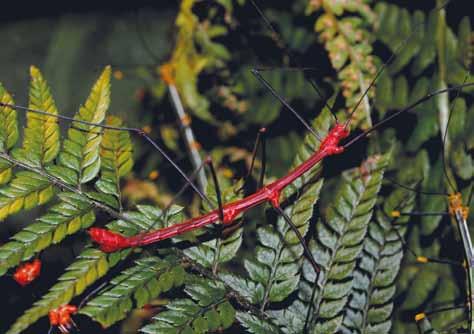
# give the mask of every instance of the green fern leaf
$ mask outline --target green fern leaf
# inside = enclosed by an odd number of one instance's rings
[[[329,333],[337,332],[342,322],[342,312],[347,302],[352,286],[352,280],[357,258],[362,249],[367,228],[381,183],[384,170],[390,157],[386,156],[374,156],[364,163],[362,169],[369,172],[361,174],[359,170],[344,174],[345,180],[337,194],[334,205],[330,206],[324,219],[317,223],[316,242],[312,246],[314,256],[321,268],[316,295],[314,301],[314,313],[313,320],[315,333]],[[311,282],[311,286],[303,289],[301,297],[307,302],[315,282],[315,275],[312,270],[305,272],[305,279]]]
[[[45,215],[37,219],[37,222],[26,227],[23,230],[11,237],[11,241],[5,244],[0,247],[0,275],[3,275],[10,268],[17,265],[21,262],[27,260],[37,253],[51,245],[58,243],[63,240],[66,236],[76,233],[79,229],[84,229],[92,225],[95,220],[95,216],[89,202],[84,200],[84,198],[74,193],[62,193],[59,195],[61,202],[49,209]]]
[[[263,300],[258,301],[264,306],[269,302],[281,302],[293,292],[297,286],[299,281],[300,261],[303,257],[303,247],[291,228],[287,225],[285,221],[280,217],[277,222],[277,228],[275,229],[269,226],[262,227],[257,230],[257,234],[260,244],[256,250],[256,257],[259,264],[249,260],[244,261],[244,265],[250,275],[255,270],[259,271],[259,277],[258,281],[264,286],[264,291]],[[323,182],[321,180],[308,187],[298,199],[296,199],[295,204],[286,210],[295,225],[303,236],[307,233],[309,226],[309,221],[313,214],[313,208],[319,198],[319,194]],[[256,274],[250,276],[256,277]]]
[[[27,171],[20,171],[15,174],[15,177],[10,184],[5,187],[0,189],[0,220],[4,219],[10,215],[18,212],[21,210],[27,210],[47,202],[53,197],[55,192],[53,187],[48,179],[35,173]]]
[[[234,321],[235,315],[235,310],[225,296],[226,291],[223,284],[217,281],[210,281],[204,278],[190,277],[186,285],[185,292],[192,299],[175,299],[166,306],[167,310],[160,313],[152,318],[152,322],[148,325],[139,330],[143,333],[151,334],[166,333],[205,333],[224,330],[231,326]]]
[[[374,219],[370,222],[367,235],[363,243],[363,249],[354,273],[354,282],[348,306],[345,311],[343,333],[351,333],[355,331],[366,333],[389,333],[391,326],[391,314],[393,307],[393,299],[395,292],[395,280],[397,276],[403,254],[403,243],[399,236],[404,234],[404,224],[408,223],[408,217],[397,221],[397,228],[387,214],[395,210],[409,212],[413,209],[416,193],[401,189],[397,189],[384,200],[383,208],[377,209]]]
[[[64,274],[58,278],[58,282],[49,290],[51,291],[46,294],[19,318],[17,320],[8,333],[18,333],[33,323],[41,317],[47,314],[49,310],[70,301],[74,297],[80,295],[84,290],[98,279],[106,274],[110,268],[114,267],[120,260],[127,258],[131,251],[127,250],[113,253],[108,255],[96,249],[90,248],[86,248],[66,270]],[[118,220],[112,222],[107,225],[110,229],[116,232],[120,232],[126,235],[134,235],[141,231],[146,231],[153,227],[162,227],[168,222],[175,223],[182,220],[181,207],[172,207],[166,218],[162,216],[162,210],[149,206],[138,206],[139,212],[128,212],[124,214],[128,221]],[[160,225],[162,226],[157,226],[157,220]],[[86,201],[86,197],[81,199]]]
[[[261,319],[251,314],[238,311],[236,315],[237,320],[251,333],[258,334],[268,334],[283,333],[278,327],[267,321]]]
[[[8,152],[17,142],[19,135],[17,117],[16,111],[10,107],[4,106],[0,106],[0,152]],[[4,160],[0,160],[0,186],[10,181],[12,174],[12,167],[10,162]],[[14,104],[13,98],[11,96],[0,83],[0,102],[7,104]]]
[[[128,174],[133,167],[132,152],[132,145],[129,132],[110,129],[105,129],[100,149],[101,165],[101,173],[99,181],[96,184],[97,189],[104,193],[114,195],[121,203],[120,192],[120,178]],[[122,125],[122,121],[116,117],[109,116],[106,120],[106,125],[115,127],[119,127]]]
[[[79,312],[88,316],[102,324],[102,326],[107,327],[124,318],[133,307],[135,302],[136,307],[141,307],[160,294],[182,284],[184,280],[185,273],[181,266],[170,259],[167,262],[156,257],[149,257],[135,261],[135,265],[113,278],[105,290],[96,297],[87,303]]]
[[[244,298],[252,304],[256,304],[263,299],[264,295],[264,289],[263,284],[259,282],[255,282],[250,279],[248,279],[241,277],[238,274],[232,273],[223,272],[219,274],[219,278],[223,281],[230,287],[234,290],[238,292],[240,296]]]
[[[59,152],[60,144],[60,131],[57,118],[53,116],[49,116],[32,112],[27,113],[27,125],[24,131],[24,136],[23,147],[15,153],[15,157],[20,160],[25,161],[35,166],[42,166],[52,161],[56,157]],[[31,66],[30,71],[31,79],[29,95],[29,109],[38,110],[54,115],[58,115],[58,111],[48,85],[41,73],[36,67]]]
[[[76,171],[77,175],[77,182],[81,183],[85,183],[97,176],[100,168],[100,145],[102,138],[102,128],[95,126],[78,123],[73,122],[68,131],[68,137],[64,140],[63,149],[60,155],[60,161],[62,165]],[[100,123],[104,120],[106,112],[110,103],[110,83],[111,69],[108,65],[104,70],[99,78],[94,85],[85,105],[81,107],[75,118],[77,120],[95,123]]]
[[[19,333],[44,316],[52,309],[67,303],[74,297],[83,293],[85,289],[99,278],[105,275],[109,269],[115,265],[119,260],[129,254],[129,250],[108,255],[96,249],[90,248],[86,248],[77,258],[75,262],[68,267],[63,275],[58,278],[58,283],[53,286],[48,293],[44,294],[40,300],[36,302],[33,307],[28,310],[20,317],[16,321],[12,326],[7,333],[12,334]]]
[[[306,321],[306,317],[308,310],[308,306],[304,304],[301,300],[296,300],[286,308],[281,310],[272,310],[268,311],[275,323],[283,327],[285,333],[290,334],[297,334],[303,331],[304,324]]]

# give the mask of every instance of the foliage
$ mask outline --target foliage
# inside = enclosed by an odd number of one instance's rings
[[[57,245],[81,249],[54,282],[42,282],[50,291],[40,291],[36,302],[12,323],[8,333],[44,329],[40,320],[51,309],[70,302],[80,306],[79,314],[113,331],[137,308],[143,315],[132,328],[122,328],[123,332],[162,333],[408,333],[437,330],[467,328],[463,310],[436,313],[415,324],[414,314],[467,298],[465,270],[454,265],[422,263],[415,256],[463,260],[461,241],[447,218],[441,216],[393,217],[391,213],[446,211],[446,197],[418,193],[412,189],[444,193],[459,190],[466,199],[472,186],[474,137],[473,89],[429,99],[362,142],[347,148],[340,158],[328,158],[285,189],[279,202],[305,240],[321,272],[316,274],[294,230],[272,209],[247,211],[230,226],[210,227],[148,247],[106,254],[87,241],[84,230],[95,224],[129,236],[168,226],[217,208],[217,192],[211,181],[206,191],[211,203],[197,201],[190,194],[183,194],[184,206],[173,205],[163,210],[182,183],[155,157],[156,149],[130,139],[130,132],[115,129],[129,124],[115,116],[105,116],[111,102],[110,83],[114,75],[118,86],[130,77],[120,66],[116,72],[107,66],[94,84],[87,99],[69,124],[64,138],[56,115],[64,115],[39,69],[31,67],[28,107],[41,113],[11,107],[13,96],[0,84],[0,134],[0,219],[20,217],[26,221],[0,247],[0,274],[6,277],[20,264],[37,256],[43,259],[43,268],[48,268],[47,254]],[[251,139],[256,125],[268,126],[266,183],[270,183],[307,159],[319,148],[319,140],[289,122],[289,115],[249,72],[250,66],[305,67],[308,59],[326,60],[335,72],[300,71],[261,69],[266,80],[289,101],[304,110],[318,136],[323,138],[334,123],[333,110],[342,122],[368,88],[389,51],[394,55],[353,117],[351,127],[362,129],[425,96],[428,92],[469,81],[468,71],[473,59],[471,23],[463,17],[455,31],[446,20],[446,10],[410,11],[393,3],[364,1],[296,1],[283,5],[268,3],[262,9],[273,27],[263,21],[251,2],[220,0],[206,2],[182,0],[172,27],[176,38],[167,65],[171,66],[174,82],[187,112],[197,119],[192,128],[213,159],[225,204],[252,194],[258,179],[251,174],[247,184],[235,180],[250,165]],[[167,115],[166,84],[157,75],[161,63],[138,67],[135,72],[145,83],[134,115],[155,130],[149,136],[167,147],[173,157],[183,157],[176,127]],[[162,173],[155,185],[143,180],[152,166]],[[308,80],[318,87],[320,96],[313,97]],[[264,161],[257,157],[255,167],[261,170]],[[25,126],[16,118],[25,111]]]

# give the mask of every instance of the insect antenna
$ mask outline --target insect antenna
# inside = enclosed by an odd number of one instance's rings
[[[282,38],[268,18],[254,0],[250,0],[252,5],[262,19],[266,27],[272,32],[272,36],[284,53],[288,56],[290,60],[297,62],[297,58]],[[330,106],[317,86],[313,79],[304,75],[305,78],[310,84],[313,89],[322,100],[325,101],[324,104],[332,114],[337,123],[337,116],[333,110],[333,107]],[[300,66],[300,64],[296,63],[298,68],[303,70],[303,74],[308,70],[314,70],[314,68],[304,68]],[[284,104],[285,108],[287,106]]]
[[[474,82],[468,83],[441,89],[431,92],[425,95],[425,96],[414,102],[407,107],[403,109],[397,111],[391,114],[387,117],[382,120],[369,129],[366,130],[354,137],[349,141],[343,145],[344,150],[345,149],[352,145],[360,139],[369,136],[367,135],[386,124],[390,121],[395,118],[399,115],[412,110],[419,105],[427,101],[437,95],[454,91],[458,90],[461,88],[474,86]]]
[[[95,123],[77,119],[70,117],[58,114],[52,114],[45,111],[7,103],[0,102],[0,107],[6,107],[13,108],[27,112],[32,112],[37,114],[44,115],[58,119],[63,120],[71,121],[74,126],[75,123],[79,124],[91,126],[98,127],[105,129],[121,131],[127,131],[135,134],[143,138],[155,148],[176,170],[193,189],[201,198],[210,204],[212,203],[209,199],[188,177],[184,172],[173,160],[143,129],[130,127],[118,127],[114,126]]]

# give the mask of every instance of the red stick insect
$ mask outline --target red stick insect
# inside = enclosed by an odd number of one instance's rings
[[[33,281],[40,275],[41,269],[41,261],[38,259],[36,259],[31,262],[25,263],[19,266],[16,270],[13,276],[14,280],[23,287],[30,284]]]
[[[454,87],[433,92],[408,107],[393,114],[371,128],[342,145],[340,143],[349,136],[351,118],[365,97],[385,68],[397,54],[399,48],[377,72],[373,81],[364,92],[353,109],[346,123],[339,123],[336,117],[336,122],[325,138],[320,138],[312,128],[289,104],[285,99],[281,97],[263,77],[260,69],[253,69],[252,72],[256,77],[282,105],[294,114],[303,124],[321,143],[319,149],[310,157],[285,176],[267,185],[261,187],[254,193],[238,201],[222,205],[220,198],[219,185],[215,182],[216,190],[218,197],[219,208],[199,217],[193,218],[181,223],[155,231],[142,233],[131,237],[126,237],[102,228],[91,228],[89,232],[90,236],[100,247],[104,252],[113,252],[124,248],[144,246],[180,235],[186,232],[198,229],[204,226],[220,222],[224,225],[229,225],[241,214],[254,207],[266,202],[270,203],[275,210],[281,215],[293,230],[302,243],[306,254],[316,271],[319,270],[304,242],[303,238],[290,219],[280,207],[279,199],[282,191],[300,177],[328,156],[341,154],[350,146],[373,131],[400,114],[410,110],[437,94],[459,89]],[[164,82],[173,82],[168,67],[162,67],[163,78]],[[256,4],[252,0],[252,3],[263,18],[268,27],[276,34],[278,34]],[[312,84],[313,88],[319,93],[316,87]],[[401,46],[408,42],[404,41]],[[407,40],[413,36],[411,34]]]
[[[220,204],[218,209],[214,210],[207,214],[173,226],[153,232],[145,233],[130,238],[126,238],[103,229],[95,228],[90,230],[91,237],[100,245],[103,250],[108,252],[124,248],[141,246],[160,241],[209,224],[221,222],[225,225],[229,224],[241,214],[251,208],[268,201],[291,225],[291,221],[280,207],[279,199],[281,191],[295,180],[305,173],[326,157],[333,155],[341,154],[344,150],[386,122],[400,114],[411,109],[435,95],[459,89],[457,86],[432,93],[408,107],[392,115],[382,122],[341,146],[340,142],[349,136],[350,120],[344,124],[337,122],[326,137],[322,139],[320,148],[308,159],[284,177],[261,188],[253,194],[241,200],[224,205]],[[162,151],[141,129],[107,127],[112,129],[132,131],[141,135],[157,149]],[[272,89],[260,75],[257,69],[253,73],[268,87]],[[73,312],[71,308],[62,311],[66,318],[78,310]],[[54,319],[60,319],[60,313],[58,310],[54,315]],[[178,169],[192,187],[195,188],[186,176]],[[288,107],[286,103],[282,98],[278,97],[283,104]],[[91,124],[91,123],[76,121],[80,123]],[[34,110],[28,111],[39,112]],[[275,94],[271,89],[272,94]]]

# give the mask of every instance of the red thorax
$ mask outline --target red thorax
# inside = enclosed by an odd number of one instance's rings
[[[343,139],[347,138],[350,133],[346,128],[343,123],[336,123],[333,128],[329,131],[328,135],[322,140],[319,151],[326,151],[328,155],[341,154],[344,150],[344,146],[339,146],[339,142]]]
[[[41,262],[39,259],[35,259],[35,260],[29,263],[25,263],[22,265],[18,267],[13,276],[15,281],[22,286],[25,286],[29,284],[37,278],[40,274],[41,266]]]

